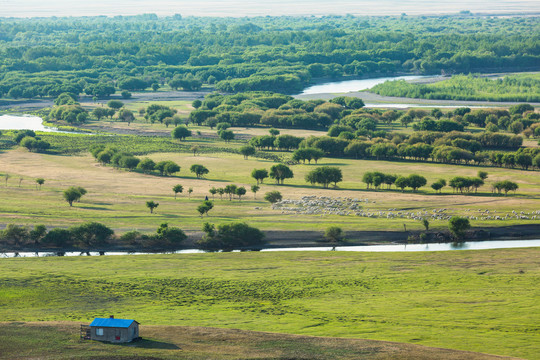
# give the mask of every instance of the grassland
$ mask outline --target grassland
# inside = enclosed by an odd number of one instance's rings
[[[465,195],[452,194],[448,187],[440,196],[428,188],[417,193],[394,191],[368,191],[360,180],[364,172],[376,170],[401,174],[421,173],[428,178],[428,184],[442,177],[448,179],[456,175],[475,176],[477,167],[436,164],[340,159],[324,159],[317,164],[342,167],[344,179],[337,189],[323,189],[306,183],[303,176],[317,165],[294,165],[295,177],[282,186],[276,185],[269,179],[263,184],[255,200],[248,187],[255,182],[249,175],[254,168],[269,168],[274,162],[252,158],[245,160],[238,154],[217,153],[194,156],[190,152],[154,153],[147,155],[156,161],[168,159],[177,162],[182,168],[178,176],[164,177],[120,170],[100,165],[88,154],[77,156],[64,156],[30,153],[21,148],[0,153],[0,175],[7,173],[11,176],[7,184],[0,187],[0,223],[43,224],[54,226],[67,226],[87,221],[102,222],[121,232],[134,229],[152,231],[164,222],[189,230],[200,230],[204,221],[219,223],[241,219],[265,230],[304,230],[308,227],[313,230],[323,230],[330,224],[340,225],[346,230],[402,230],[404,222],[408,229],[422,229],[421,223],[415,220],[362,218],[351,216],[330,216],[286,214],[271,209],[270,205],[262,199],[265,192],[275,190],[282,192],[284,198],[297,199],[305,195],[312,195],[369,199],[370,203],[364,205],[364,210],[374,211],[392,209],[414,210],[448,208],[451,214],[478,214],[478,210],[495,209],[500,213],[516,210],[523,211],[538,210],[540,181],[537,172],[502,168],[483,168],[489,172],[488,184],[477,194]],[[246,186],[248,192],[242,201],[234,201],[215,199],[215,208],[202,220],[195,209],[206,196],[212,197],[208,191],[211,187],[222,187],[230,183]],[[520,187],[515,196],[493,196],[489,190],[489,183],[505,179],[516,181]],[[71,208],[62,198],[62,193],[68,186],[83,186],[89,193]],[[539,223],[538,220],[479,220],[471,222],[473,226],[498,226],[522,223]],[[194,163],[203,164],[211,171],[205,179],[197,179],[188,169]],[[160,205],[155,214],[150,215],[145,203],[150,200],[157,201]],[[175,184],[182,184],[185,190],[175,201],[172,189]],[[41,191],[36,190],[34,179],[40,177],[47,180]],[[434,221],[432,227],[446,227],[446,221]],[[190,186],[194,191],[190,198],[185,192]],[[20,177],[23,182],[18,186]]]
[[[417,360],[432,359],[449,360],[454,359],[485,360],[509,358],[484,354],[421,346],[417,345],[382,341],[305,336],[202,327],[166,326],[141,326],[143,339],[135,343],[119,345],[78,340],[78,323],[68,322],[51,322],[17,323],[0,323],[0,341],[4,344],[0,359],[31,359],[38,355],[40,359],[62,359],[89,358],[101,360],[129,360],[190,359],[219,360],[245,359],[286,360],[294,359],[313,360],[355,360],[359,358],[380,359],[406,359]]]
[[[0,264],[0,318],[6,322],[47,321],[74,321],[74,325],[112,314],[118,317],[135,318],[145,326],[152,325],[202,326],[308,335],[385,340],[535,359],[540,352],[539,323],[540,248],[479,251],[408,253],[343,253],[339,252],[237,253],[174,255],[108,256],[104,257],[1,259]],[[16,339],[19,329],[0,326],[0,338]],[[31,340],[27,332],[25,344],[44,340]],[[154,340],[169,341],[152,334]],[[54,338],[52,344],[62,341]],[[73,350],[79,346],[70,343]],[[167,332],[165,337],[174,336]]]

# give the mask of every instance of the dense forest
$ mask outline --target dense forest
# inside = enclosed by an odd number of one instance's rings
[[[196,90],[206,85],[213,85],[218,90],[230,92],[266,90],[288,93],[300,92],[313,78],[353,76],[376,76],[400,73],[445,74],[477,72],[538,70],[540,62],[539,17],[498,18],[463,15],[431,17],[361,17],[349,16],[222,18],[203,18],[175,16],[159,18],[154,14],[126,17],[37,18],[29,19],[0,18],[0,96],[13,98],[54,97],[64,92],[105,98],[119,90],[124,92],[164,88]]]
[[[457,75],[448,80],[441,81],[433,84],[416,84],[408,83],[402,80],[394,81],[390,81],[377,85],[370,90],[381,95],[430,99],[455,100],[505,101],[526,102],[540,102],[540,74],[523,74],[507,76],[494,79],[468,74],[470,75]]]

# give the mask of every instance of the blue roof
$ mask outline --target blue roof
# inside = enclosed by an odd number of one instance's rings
[[[123,319],[107,318],[95,318],[90,325],[92,327],[107,327],[128,328],[133,322],[137,322],[134,320]]]

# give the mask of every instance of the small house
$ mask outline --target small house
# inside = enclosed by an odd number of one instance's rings
[[[139,324],[136,320],[120,319],[115,319],[113,315],[109,318],[95,318],[89,326],[90,338],[92,340],[120,343],[129,342],[139,338]]]

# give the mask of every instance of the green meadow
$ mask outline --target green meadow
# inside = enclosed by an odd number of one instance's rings
[[[295,334],[393,341],[535,359],[540,352],[540,306],[538,302],[540,279],[540,250],[536,248],[522,249],[410,253],[356,253],[334,252],[231,253],[53,258],[4,259],[0,260],[0,317],[4,322],[57,321],[73,321],[73,326],[113,314],[120,318],[134,318],[143,325],[167,325],[200,326]]]

